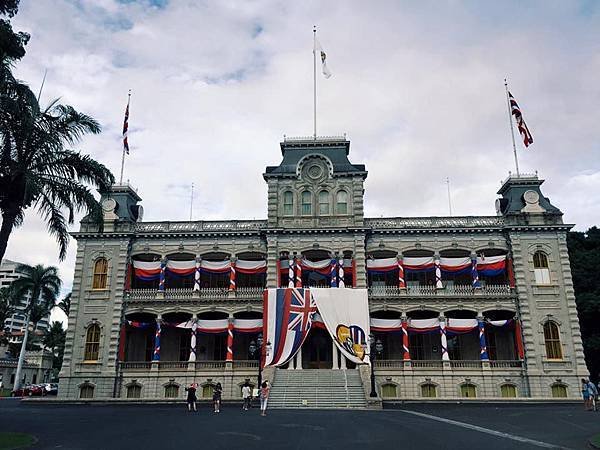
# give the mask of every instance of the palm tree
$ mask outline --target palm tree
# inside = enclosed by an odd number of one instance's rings
[[[72,293],[68,293],[56,306],[64,312],[67,317],[69,316],[70,309],[71,303],[71,297]]]
[[[61,322],[54,321],[44,336],[43,344],[52,351],[53,357],[53,369],[59,372],[61,368],[65,345],[66,333]]]
[[[11,317],[15,310],[16,303],[14,295],[9,287],[0,288],[0,334],[4,329],[4,324],[7,318]],[[8,341],[5,335],[0,337],[0,344],[6,344]]]
[[[97,186],[103,192],[114,182],[114,176],[106,167],[90,157],[66,148],[79,142],[84,135],[90,133],[97,134],[102,129],[95,119],[77,111],[72,107],[59,104],[56,100],[44,109],[40,109],[38,102],[29,89],[15,89],[11,92],[0,92],[0,211],[3,221],[0,230],[0,262],[4,255],[11,232],[22,223],[25,210],[31,207],[36,208],[46,222],[50,233],[58,240],[60,260],[64,259],[69,239],[68,225],[74,222],[75,213],[81,211],[87,212],[92,220],[101,222],[101,207],[87,185]]]
[[[29,324],[32,318],[40,321],[39,314],[44,311],[49,312],[54,305],[59,294],[62,283],[58,276],[56,267],[45,267],[42,265],[31,266],[23,264],[17,266],[16,271],[21,274],[21,277],[13,281],[11,287],[16,299],[26,301],[27,305],[25,309],[26,317],[26,326],[18,362],[15,380],[15,389],[19,388],[21,384],[21,375],[28,337],[29,331]]]

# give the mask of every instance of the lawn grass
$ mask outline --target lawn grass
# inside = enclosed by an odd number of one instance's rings
[[[594,448],[600,448],[600,434],[595,434],[597,435],[592,436],[589,440],[590,445]]]
[[[34,444],[36,440],[32,435],[23,433],[0,432],[0,450],[8,450],[24,448],[29,447]]]
[[[0,397],[10,397],[12,392],[10,389],[0,389]]]

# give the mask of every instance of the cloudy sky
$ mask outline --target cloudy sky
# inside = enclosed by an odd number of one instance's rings
[[[100,120],[104,133],[84,139],[79,148],[110,167],[118,177],[122,149],[120,135],[128,89],[132,90],[130,117],[130,156],[126,159],[125,178],[138,188],[145,210],[145,220],[188,220],[191,182],[195,184],[194,219],[266,218],[266,185],[261,176],[265,166],[280,163],[279,143],[284,134],[296,136],[312,134],[312,25],[316,25],[333,77],[318,80],[318,134],[327,136],[346,133],[351,142],[351,161],[367,164],[366,216],[448,215],[445,178],[450,177],[454,215],[493,215],[497,188],[514,166],[503,81],[506,76],[536,142],[527,151],[518,145],[521,172],[537,171],[546,181],[542,191],[565,212],[565,220],[581,230],[600,222],[600,3],[593,1],[464,2],[334,1],[48,0],[21,0],[20,12],[13,20],[14,28],[32,34],[27,54],[16,68],[17,75],[38,90],[45,69],[48,73],[42,103],[57,98]],[[75,241],[64,263],[57,260],[58,249],[35,214],[29,212],[24,225],[13,233],[6,257],[17,261],[58,265],[68,290],[72,283]]]

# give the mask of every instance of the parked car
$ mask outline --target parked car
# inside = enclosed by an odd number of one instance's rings
[[[44,384],[34,384],[36,385],[31,385],[29,392],[26,394],[29,396],[42,396],[46,395],[45,386]]]
[[[45,391],[45,395],[52,395],[56,396],[58,392],[58,384],[56,383],[47,383],[44,385]]]
[[[32,386],[28,384],[22,386],[18,389],[12,391],[12,396],[15,397],[20,397],[30,395],[29,393],[31,389]]]

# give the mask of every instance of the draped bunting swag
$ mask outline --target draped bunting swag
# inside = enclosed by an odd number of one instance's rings
[[[233,331],[234,325],[233,320],[229,320],[227,331],[227,346],[226,361],[231,362],[233,361]]]
[[[196,361],[196,356],[197,334],[197,321],[194,321],[192,325],[191,331],[190,346],[190,351],[188,361],[192,362]]]
[[[230,265],[229,287],[229,291],[235,291],[236,289],[236,270],[235,266],[236,266],[235,262],[231,262]]]
[[[403,336],[402,335],[403,341],[403,358],[405,361],[409,361],[411,359],[410,354],[409,345],[408,324],[406,319],[402,319],[402,325],[401,323]]]
[[[480,360],[485,361],[489,360],[487,349],[485,333],[485,324],[483,320],[478,320],[479,335],[480,349]]]
[[[477,258],[473,258],[471,262],[471,266],[472,284],[473,288],[476,289],[481,288],[481,285],[479,279],[477,264]]]
[[[442,360],[445,361],[449,361],[449,356],[448,352],[447,343],[446,326],[445,321],[441,320],[439,323],[439,327],[441,340]]]
[[[340,288],[345,288],[344,275],[344,263],[343,259],[339,259],[338,266],[338,279],[339,277],[338,286]]]
[[[331,259],[330,268],[330,285],[333,289],[338,287],[337,278],[337,259],[333,258],[335,259]]]
[[[300,263],[298,258],[295,258],[295,287],[298,288],[302,288],[302,264]]]
[[[160,346],[161,330],[161,326],[160,321],[156,321],[156,327],[154,344],[153,357],[153,361],[160,361]]]

